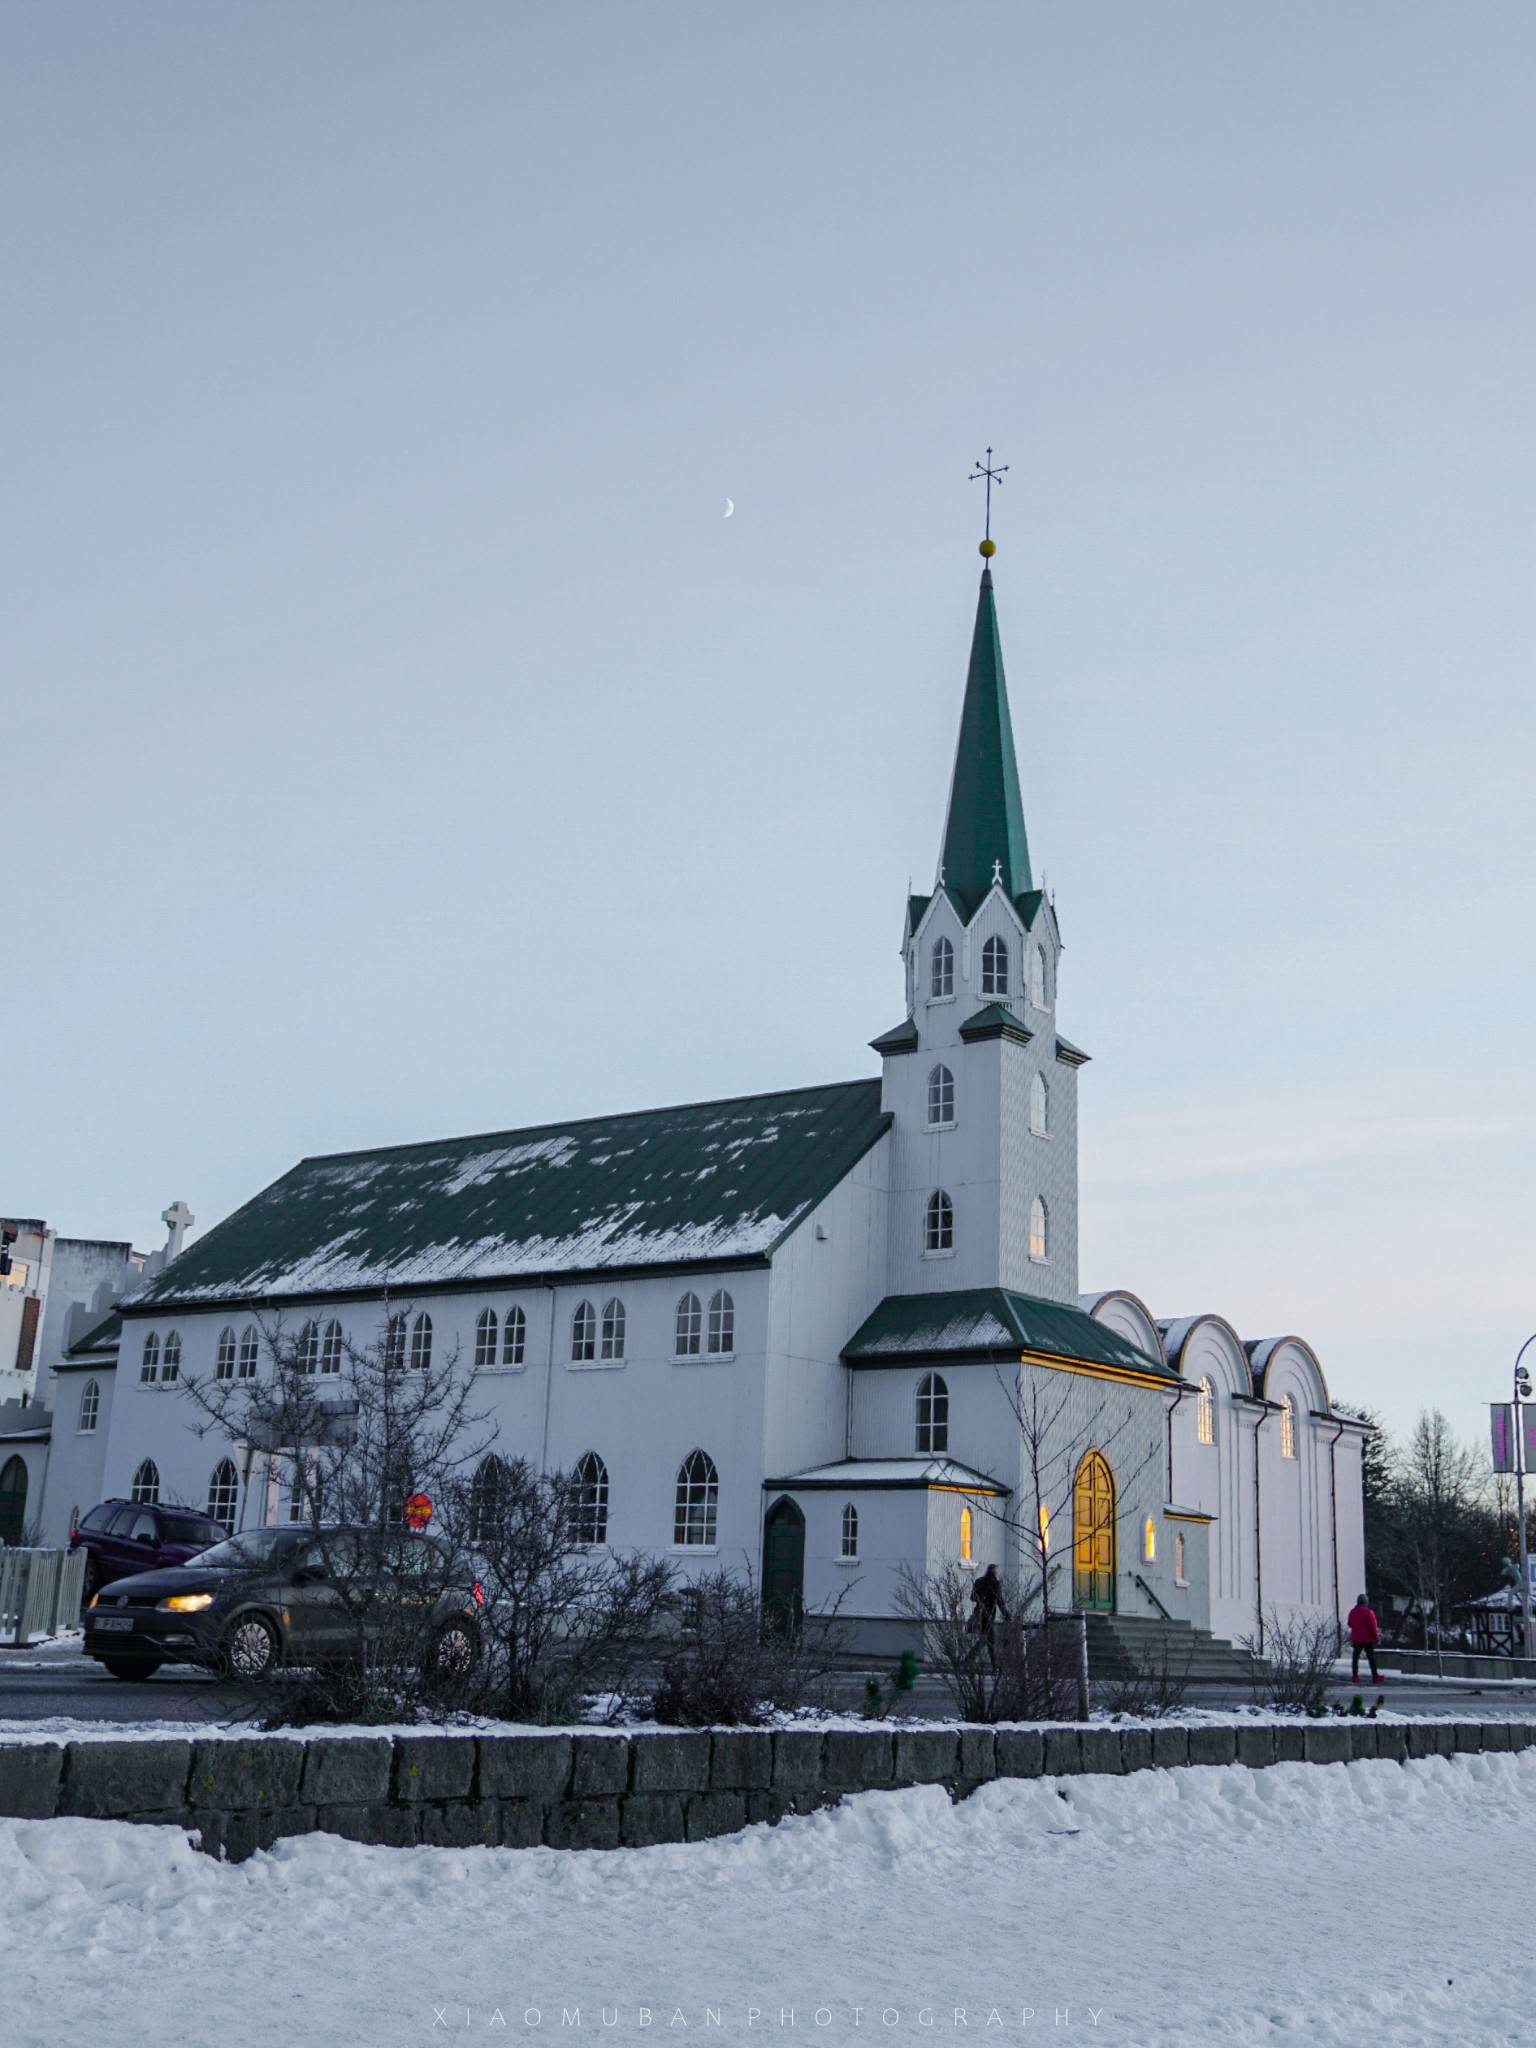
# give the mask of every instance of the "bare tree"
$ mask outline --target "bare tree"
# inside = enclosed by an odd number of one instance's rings
[[[985,1632],[977,1625],[969,1571],[953,1564],[944,1569],[920,1574],[905,1566],[898,1573],[897,1610],[922,1627],[925,1652],[961,1719],[978,1722],[1087,1718],[1086,1673],[1081,1661],[1081,1628],[1076,1616],[1048,1614],[1035,1621],[1025,1621],[1017,1602]]]

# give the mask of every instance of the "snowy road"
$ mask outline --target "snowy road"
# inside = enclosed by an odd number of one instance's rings
[[[472,2038],[864,2042],[957,2039],[1103,2041],[1145,2048],[1202,2048],[1208,2043],[1527,2044],[1536,2034],[1536,1971],[1518,1937],[1536,1882],[1536,1751],[1420,1762],[1162,1772],[1112,1779],[996,1783],[957,1807],[936,1787],[864,1795],[829,1813],[699,1846],[597,1853],[369,1849],[323,1837],[298,1838],[242,1866],[219,1866],[193,1852],[178,1832],[81,1821],[0,1822],[0,1891],[7,1902],[0,1989],[11,2048],[111,2042],[115,2048],[234,2048],[312,2042],[355,2048]]]

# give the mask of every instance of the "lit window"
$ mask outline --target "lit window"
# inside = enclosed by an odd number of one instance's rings
[[[503,1326],[502,1363],[506,1366],[522,1366],[525,1361],[526,1333],[526,1315],[521,1306],[514,1305],[507,1311]]]
[[[226,1326],[221,1332],[217,1344],[215,1376],[217,1381],[230,1381],[234,1378],[236,1354],[236,1338],[232,1327]]]
[[[312,1320],[305,1323],[300,1333],[294,1361],[296,1373],[302,1376],[314,1376],[317,1370],[319,1355],[319,1334],[317,1324]]]
[[[338,1320],[332,1319],[327,1324],[323,1333],[320,1358],[320,1371],[322,1375],[340,1375],[344,1346],[344,1338],[342,1328]]]
[[[591,1547],[607,1544],[609,1480],[605,1463],[596,1453],[588,1451],[577,1463],[573,1476],[570,1509],[570,1540],[575,1547]]]
[[[1030,1091],[1029,1126],[1031,1133],[1038,1135],[1048,1135],[1049,1124],[1048,1119],[1049,1097],[1048,1085],[1043,1074],[1038,1072],[1032,1077]]]
[[[926,1205],[924,1228],[924,1248],[927,1253],[947,1252],[953,1250],[954,1234],[953,1206],[949,1196],[943,1190],[936,1190],[930,1197]]]
[[[572,1326],[571,1362],[593,1362],[596,1357],[597,1333],[597,1317],[591,1302],[584,1300],[577,1307],[573,1315]]]
[[[1154,1520],[1149,1516],[1146,1520],[1144,1527],[1144,1561],[1150,1564],[1156,1561],[1156,1536]]]
[[[1182,1586],[1187,1585],[1185,1536],[1178,1532],[1175,1537],[1175,1584]]]
[[[716,1467],[706,1453],[696,1448],[683,1463],[677,1476],[673,1544],[680,1547],[711,1547],[716,1541],[719,1481]]]
[[[255,1378],[257,1370],[259,1339],[256,1325],[248,1325],[241,1336],[237,1377],[243,1381]]]
[[[232,1461],[226,1457],[216,1464],[210,1478],[207,1499],[207,1512],[209,1519],[217,1523],[227,1532],[233,1533],[238,1502],[239,1487],[237,1471]]]
[[[626,1313],[622,1299],[613,1296],[604,1304],[601,1327],[601,1358],[606,1361],[622,1361],[625,1354],[625,1335]]]
[[[919,1383],[916,1395],[915,1448],[918,1454],[929,1455],[944,1453],[948,1447],[948,1412],[949,1396],[946,1382],[938,1374],[927,1374]]]
[[[85,1384],[81,1398],[78,1422],[78,1433],[94,1433],[97,1427],[100,1401],[100,1388],[97,1380],[91,1377]]]
[[[960,1520],[960,1557],[963,1562],[968,1563],[973,1562],[973,1513],[969,1505],[961,1509]]]
[[[468,1533],[471,1543],[486,1543],[494,1541],[506,1501],[506,1472],[501,1460],[494,1455],[488,1455],[477,1467],[470,1487]]]
[[[940,1064],[929,1073],[927,1088],[927,1121],[930,1126],[950,1125],[955,1121],[955,1095],[953,1074],[946,1065]]]
[[[152,1383],[157,1381],[160,1355],[160,1345],[158,1333],[151,1331],[145,1336],[141,1358],[141,1383]]]
[[[981,992],[983,996],[1006,997],[1008,993],[1008,954],[1006,944],[1002,938],[994,935],[986,940],[982,950],[982,967]]]
[[[159,1500],[160,1480],[157,1466],[152,1459],[145,1458],[134,1473],[130,1491],[130,1498],[134,1503],[154,1506]]]
[[[1287,1395],[1282,1397],[1280,1419],[1280,1444],[1282,1457],[1293,1460],[1296,1456],[1295,1412],[1292,1398]]]
[[[164,1344],[160,1374],[161,1383],[175,1382],[179,1377],[179,1370],[181,1358],[181,1340],[178,1332],[172,1331],[167,1334]]]
[[[1042,1010],[1047,1007],[1048,988],[1046,959],[1042,947],[1036,946],[1030,949],[1029,970],[1029,990],[1031,1005]]]
[[[852,1502],[843,1507],[841,1522],[841,1554],[844,1559],[858,1559],[858,1510]]]
[[[951,941],[944,935],[935,940],[931,953],[931,976],[930,981],[931,997],[936,1000],[951,997],[954,992],[954,951]]]
[[[723,1289],[711,1296],[708,1308],[707,1345],[710,1355],[724,1355],[734,1352],[734,1304],[731,1295]]]
[[[412,1328],[411,1343],[411,1366],[425,1371],[430,1368],[432,1356],[433,1328],[431,1316],[424,1312],[417,1316]]]
[[[1050,1546],[1050,1514],[1048,1505],[1043,1502],[1039,1505],[1038,1516],[1039,1538],[1040,1551],[1044,1554],[1048,1554]]]
[[[675,1332],[675,1355],[680,1357],[695,1356],[700,1353],[702,1330],[702,1308],[697,1295],[690,1292],[684,1295],[677,1304]]]
[[[1048,1212],[1044,1200],[1037,1196],[1031,1204],[1029,1231],[1029,1257],[1036,1262],[1045,1262],[1048,1257]]]
[[[1200,1444],[1213,1445],[1215,1440],[1214,1414],[1215,1410],[1214,1396],[1211,1382],[1208,1377],[1201,1377],[1197,1399],[1197,1438]]]
[[[498,1319],[494,1308],[486,1307],[478,1313],[475,1328],[475,1351],[474,1364],[478,1370],[494,1366],[497,1361]]]

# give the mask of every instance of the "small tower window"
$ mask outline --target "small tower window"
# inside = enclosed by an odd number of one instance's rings
[[[921,1455],[932,1455],[946,1452],[948,1447],[948,1408],[949,1396],[946,1382],[939,1374],[927,1374],[919,1383],[916,1396],[915,1450]]]
[[[1043,1198],[1036,1196],[1031,1204],[1029,1232],[1029,1257],[1035,1262],[1044,1262],[1049,1258],[1048,1211]]]
[[[621,1362],[625,1355],[626,1311],[621,1298],[613,1297],[605,1302],[602,1315],[600,1356],[603,1361]]]
[[[962,1562],[969,1564],[973,1561],[973,1511],[969,1505],[962,1507],[960,1515],[960,1555]]]
[[[520,1305],[514,1305],[506,1312],[503,1327],[502,1362],[504,1366],[523,1366],[525,1359],[526,1333],[526,1314]]]
[[[934,942],[930,957],[931,966],[930,987],[932,999],[941,999],[954,996],[954,949],[949,937],[940,935]]]
[[[701,1348],[702,1322],[702,1307],[697,1295],[689,1291],[677,1303],[675,1323],[675,1357],[697,1356]]]
[[[326,1376],[340,1375],[344,1346],[344,1337],[341,1324],[335,1318],[326,1324],[322,1337],[320,1361],[320,1373]]]
[[[1202,1377],[1199,1383],[1196,1414],[1198,1442],[1205,1445],[1213,1445],[1215,1441],[1215,1429],[1214,1416],[1215,1406],[1212,1385],[1209,1377]]]
[[[841,1557],[846,1560],[856,1560],[858,1556],[858,1509],[851,1501],[843,1507],[841,1522]]]
[[[1049,1090],[1044,1074],[1036,1072],[1031,1081],[1030,1090],[1029,1126],[1032,1134],[1044,1136],[1049,1132]]]
[[[940,1064],[931,1071],[928,1077],[927,1123],[932,1127],[952,1125],[955,1119],[955,1095],[953,1074],[947,1066]]]
[[[1033,946],[1030,951],[1029,968],[1029,992],[1031,1005],[1042,1010],[1048,1007],[1048,986],[1046,958],[1043,947]]]
[[[953,1251],[954,1239],[954,1220],[952,1199],[942,1190],[935,1190],[930,1196],[926,1205],[924,1227],[924,1248],[926,1253],[931,1254]]]
[[[1008,953],[1005,941],[999,936],[994,935],[986,940],[982,952],[981,992],[983,996],[1006,997],[1008,993]]]
[[[1295,1418],[1294,1404],[1290,1395],[1282,1396],[1280,1419],[1280,1444],[1282,1456],[1288,1459],[1295,1459],[1297,1454],[1296,1445]]]
[[[575,1363],[593,1362],[596,1357],[597,1335],[597,1322],[596,1313],[591,1302],[583,1300],[575,1310],[572,1322],[571,1359]]]
[[[478,1314],[475,1327],[475,1356],[474,1361],[476,1369],[484,1369],[496,1365],[497,1356],[498,1320],[494,1308],[485,1307]]]

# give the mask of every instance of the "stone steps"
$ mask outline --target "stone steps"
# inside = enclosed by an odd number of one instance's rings
[[[1093,1614],[1087,1617],[1090,1678],[1101,1680],[1127,1680],[1143,1674],[1167,1672],[1170,1677],[1194,1684],[1251,1685],[1256,1675],[1256,1662],[1248,1653],[1187,1622],[1140,1616]]]

